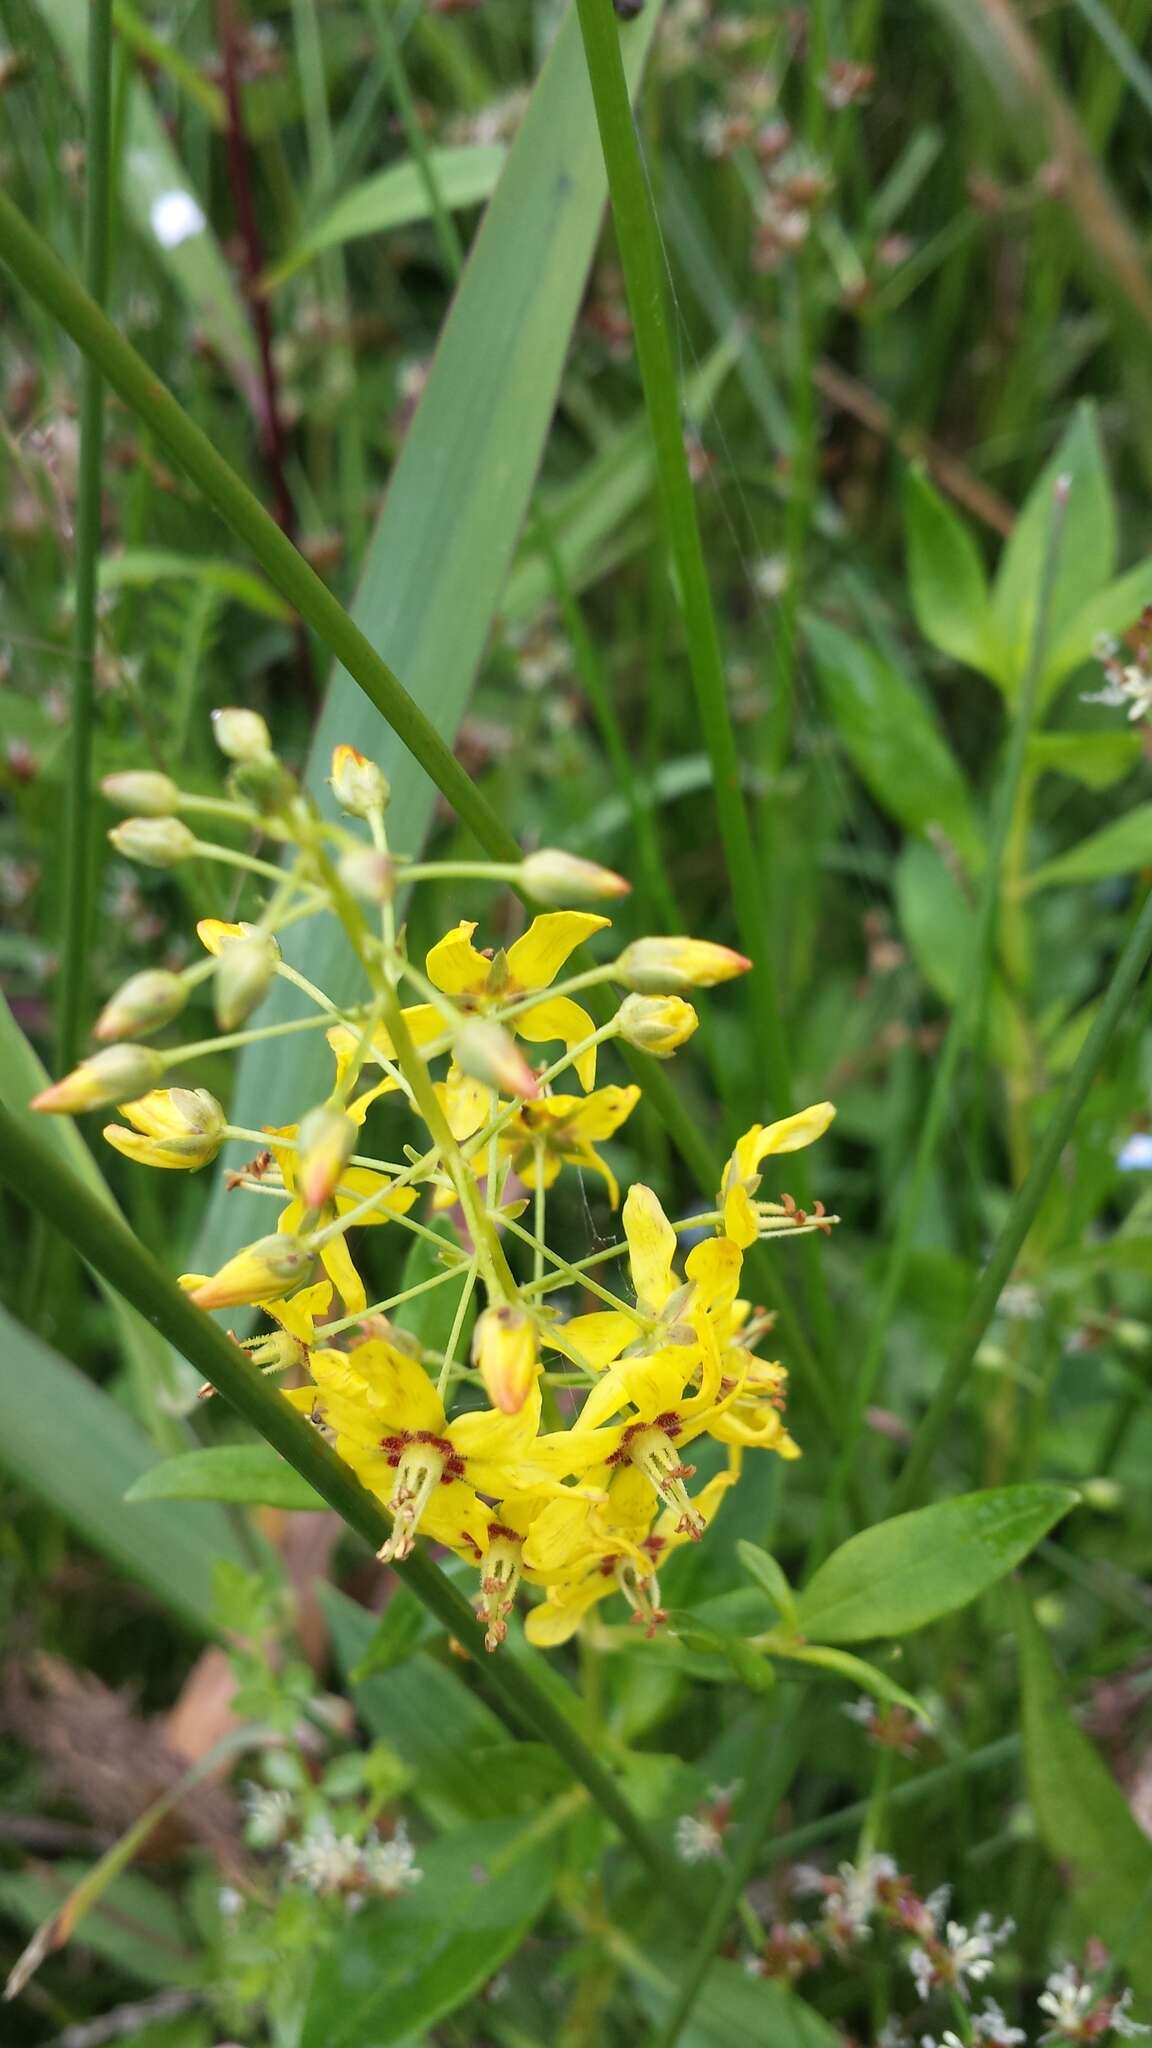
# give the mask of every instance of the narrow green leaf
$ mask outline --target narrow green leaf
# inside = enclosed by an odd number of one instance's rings
[[[826,622],[811,619],[805,627],[831,717],[861,777],[881,807],[909,831],[924,836],[932,829],[943,832],[969,864],[979,864],[984,836],[974,816],[966,780],[929,706],[895,667],[872,648]]]
[[[1068,478],[1070,489],[1061,544],[1060,571],[1052,597],[1047,644],[1055,650],[1069,624],[1113,576],[1117,547],[1115,509],[1094,413],[1084,405],[1077,412],[1052,459],[1035,482],[1006,546],[995,582],[992,601],[997,641],[995,677],[1010,694],[1020,687],[1033,637],[1055,485],[1061,476]],[[1051,656],[1045,668],[1052,674]]]
[[[1054,885],[1092,881],[1130,872],[1152,864],[1152,802],[1136,807],[1100,830],[1081,841],[1067,852],[1044,864],[1027,878],[1026,887],[1030,891]]]
[[[255,378],[256,356],[251,326],[203,207],[171,143],[144,81],[135,77],[128,97],[121,200],[157,261],[163,266],[184,298],[206,339],[215,346],[245,385]],[[69,0],[35,0],[78,90],[86,74],[88,10]]]
[[[857,1641],[909,1633],[969,1603],[1013,1568],[1077,1502],[1077,1493],[1065,1487],[1035,1484],[963,1495],[889,1520],[850,1539],[828,1558],[799,1597],[799,1617],[805,1635],[819,1644]]]
[[[797,1604],[794,1592],[777,1561],[771,1554],[746,1539],[739,1539],[736,1545],[737,1555],[745,1572],[762,1587],[772,1601],[782,1621],[791,1629],[797,1626]]]
[[[322,252],[362,237],[384,233],[429,218],[431,207],[427,185],[416,162],[406,159],[378,173],[347,191],[265,275],[262,283],[266,292],[274,289]],[[429,152],[430,164],[443,204],[453,211],[486,202],[498,182],[508,151],[496,143],[437,148]]]
[[[711,1964],[690,2019],[678,2037],[678,2048],[748,2048],[751,2043],[771,2044],[771,2048],[835,2048],[840,2036],[808,2003],[776,1982],[749,1975],[739,1963],[720,1959]],[[671,2013],[682,1956],[667,1956],[665,1969],[653,1972],[637,1985],[639,1996],[654,2019],[661,2021]]]
[[[423,2035],[484,1985],[519,1944],[549,1901],[556,1874],[559,1845],[555,1831],[542,1829],[539,1821],[491,1820],[420,1847],[421,1882],[397,1898],[367,1906],[348,1919],[333,1950],[323,1952],[314,1974],[303,2021],[301,2048],[387,2048]]]
[[[1152,1844],[1135,1820],[1123,1792],[1064,1704],[1061,1685],[1046,1643],[1023,1595],[1017,1603],[1023,1697],[1023,1727],[1028,1784],[1040,1835],[1064,1875],[1077,1906],[1085,1934],[1100,1938],[1112,1950],[1121,1978],[1128,1978],[1143,1997],[1152,1997],[1152,1952],[1146,1936],[1152,1903]]]
[[[75,1936],[75,1946],[101,1956],[140,1983],[164,1989],[202,1981],[202,1961],[196,1950],[193,1928],[168,1891],[129,1870],[114,1880],[97,1904],[85,1915]],[[0,1909],[32,1932],[59,1910],[88,1873],[90,1866],[70,1858],[0,1873]]]
[[[269,1446],[255,1443],[192,1450],[154,1465],[132,1484],[124,1497],[129,1504],[162,1500],[200,1500],[271,1506],[279,1508],[324,1510],[327,1504],[304,1479]]]
[[[1031,767],[1062,774],[1095,791],[1103,790],[1121,780],[1136,768],[1143,756],[1143,745],[1140,733],[1130,730],[1044,733],[1035,736],[1029,741],[1028,760]]]
[[[989,587],[982,560],[969,528],[940,495],[920,468],[910,468],[905,477],[904,498],[910,594],[917,621],[926,639],[939,650],[980,673],[986,673],[993,656],[993,631]]]
[[[207,556],[189,555],[166,549],[133,549],[102,557],[100,568],[100,587],[102,594],[128,587],[148,586],[168,580],[190,581],[218,591],[263,616],[288,621],[294,616],[291,607],[264,578],[237,563]]]
[[[924,1709],[916,1699],[875,1665],[848,1652],[822,1645],[806,1645],[775,1648],[771,1654],[809,1666],[824,1669],[850,1681],[862,1690],[889,1704],[901,1706],[918,1720],[926,1719]]]
[[[603,209],[605,182],[577,23],[571,15],[561,27],[530,101],[453,303],[419,407],[404,443],[363,572],[354,617],[448,742],[461,717],[504,586],[544,445]],[[394,787],[388,825],[394,846],[414,851],[428,830],[435,794],[432,784],[343,669],[332,680],[310,758],[307,782],[319,801],[332,808],[326,782],[333,745],[344,740],[381,762]],[[283,1121],[326,1092],[331,1062],[317,1034],[252,1047],[240,1060],[232,1111],[236,1121],[253,1125]],[[220,1174],[193,1264],[209,1271],[236,1245],[265,1227],[257,1197],[226,1193]],[[319,923],[285,948],[285,956],[338,999],[357,985],[341,934]],[[629,34],[628,64],[633,85],[638,80],[660,9],[652,4]],[[294,1014],[292,995],[271,998],[260,1021]]]
[[[221,1557],[243,1566],[249,1561],[221,1510],[189,1502],[155,1503],[135,1509],[124,1504],[126,1491],[158,1462],[153,1449],[128,1415],[55,1352],[0,1309],[0,1403],[6,1419],[0,1438],[0,1461],[18,1482],[38,1494],[86,1540],[148,1589],[199,1633],[210,1634],[215,1625],[211,1574]]]

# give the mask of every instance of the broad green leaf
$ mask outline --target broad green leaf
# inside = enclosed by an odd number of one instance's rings
[[[925,1719],[924,1709],[916,1699],[875,1665],[848,1652],[821,1645],[803,1644],[774,1649],[771,1654],[831,1672],[849,1681],[862,1690],[889,1704],[901,1706],[919,1720]]]
[[[799,1616],[804,1635],[817,1644],[859,1641],[911,1632],[969,1603],[1013,1568],[1076,1503],[1079,1495],[1065,1487],[1035,1483],[964,1495],[888,1520],[850,1539],[826,1560],[799,1597]]]
[[[192,191],[189,176],[173,149],[160,116],[144,82],[136,76],[126,99],[127,108],[120,190],[122,202],[151,251],[184,298],[205,338],[214,345],[244,386],[253,386],[257,367],[252,328],[199,196]],[[70,0],[36,0],[37,6],[57,44],[77,92],[83,95],[86,74],[89,9]]]
[[[1139,1994],[1152,1999],[1152,1950],[1146,1937],[1152,1905],[1152,1844],[1134,1818],[1126,1798],[1097,1751],[1069,1713],[1048,1647],[1023,1596],[1017,1602],[1023,1700],[1023,1729],[1028,1785],[1040,1835],[1072,1892],[1085,1934],[1100,1938],[1113,1953],[1121,1980],[1130,1980]]]
[[[1152,602],[1152,562],[1146,561],[1139,563],[1090,597],[1079,611],[1064,624],[1045,664],[1042,696],[1049,697],[1061,681],[1074,670],[1092,659],[1100,636],[1120,636],[1137,622],[1144,607]]]
[[[1121,780],[1134,770],[1144,755],[1141,736],[1132,729],[1111,731],[1045,733],[1033,736],[1028,745],[1028,762],[1031,767],[1060,773],[1095,791],[1103,790]]]
[[[88,1542],[151,1591],[195,1630],[210,1635],[216,1626],[211,1573],[220,1558],[241,1565],[249,1562],[221,1508],[189,1502],[156,1502],[140,1507],[126,1506],[124,1496],[133,1483],[157,1463],[156,1452],[126,1412],[58,1354],[0,1309],[0,1405],[6,1418],[0,1437],[0,1462],[21,1485],[38,1494]]]
[[[1117,547],[1115,510],[1094,413],[1086,406],[1079,408],[1060,445],[1032,489],[1004,549],[992,598],[996,640],[994,677],[1012,695],[1021,685],[1031,650],[1057,481],[1066,477],[1070,488],[1060,534],[1057,570],[1047,626],[1048,645],[1057,647],[1067,627],[1113,577]]]
[[[795,1627],[797,1610],[795,1594],[782,1569],[774,1557],[759,1546],[745,1539],[739,1539],[736,1545],[737,1555],[744,1571],[761,1586],[773,1603],[782,1621],[790,1628]]]
[[[130,1486],[125,1497],[130,1504],[162,1500],[204,1500],[306,1510],[324,1510],[328,1504],[271,1446],[255,1443],[192,1450],[154,1465]]]
[[[265,617],[289,621],[294,615],[277,591],[258,573],[228,560],[182,553],[165,549],[133,549],[101,557],[99,576],[101,594],[129,587],[150,586],[168,580],[188,581],[215,590]]]
[[[993,655],[993,632],[988,581],[976,544],[967,525],[942,498],[922,471],[912,467],[906,474],[904,496],[910,594],[916,619],[925,638],[943,653],[984,674]]]
[[[73,1938],[75,1946],[99,1955],[141,1983],[162,1988],[202,1981],[203,1967],[191,1925],[166,1890],[134,1872],[123,1872],[84,1916]],[[62,1907],[91,1866],[69,1859],[0,1873],[0,1909],[33,1931]]]
[[[389,1744],[413,1773],[413,1796],[430,1818],[442,1825],[498,1817],[507,1810],[505,1787],[477,1770],[472,1758],[481,1750],[494,1751],[507,1744],[507,1730],[457,1673],[422,1650],[405,1661],[352,1686],[357,1711],[367,1728]],[[340,1669],[350,1678],[366,1657],[374,1636],[375,1617],[331,1588],[322,1588],[321,1595]]]
[[[558,1828],[542,1829],[539,1818],[528,1821],[491,1820],[419,1846],[420,1883],[397,1898],[369,1905],[347,1920],[333,1949],[322,1952],[311,1984],[300,2039],[302,2048],[386,2048],[424,2034],[490,1980],[546,1907],[556,1875],[560,1846]]]
[[[195,1385],[189,1368],[170,1354],[169,1349],[145,1318],[129,1306],[108,1283],[98,1280],[101,1292],[107,1300],[141,1420],[158,1443],[173,1450],[184,1440],[183,1427],[166,1406],[182,1379]],[[15,1019],[4,997],[0,992],[0,1070],[3,1074],[3,1092],[14,1113],[36,1123],[37,1131],[74,1173],[115,1212],[117,1206],[73,1119],[36,1116],[25,1105],[48,1084],[48,1074]]]
[[[930,708],[895,667],[876,650],[826,622],[811,619],[805,628],[829,711],[856,769],[881,807],[909,831],[921,835],[941,830],[968,864],[979,864],[984,839],[973,812],[966,780]]]
[[[753,2042],[774,2048],[835,2048],[841,2035],[798,1995],[772,1980],[752,1977],[739,1963],[718,1959],[710,1967],[688,2021],[677,2036],[677,2048],[749,2048]],[[683,1951],[661,1957],[663,1968],[635,1984],[640,2000],[655,2020],[670,2018],[677,1984],[685,1959]]]
[[[1054,885],[1093,881],[1134,871],[1152,864],[1152,802],[1136,807],[1096,833],[1081,841],[1067,852],[1044,864],[1026,879],[1026,888],[1030,891]]]
[[[263,277],[264,290],[274,289],[323,251],[366,236],[382,234],[427,218],[430,211],[427,189],[417,164],[410,157],[376,174],[346,192]],[[498,143],[441,147],[430,152],[431,169],[444,204],[452,211],[486,202],[497,184],[508,151]]]
[[[951,1006],[956,1005],[965,982],[965,963],[973,958],[974,910],[953,872],[933,846],[910,840],[903,848],[896,866],[896,898],[901,931],[927,984]],[[1027,1056],[1026,1042],[1000,975],[993,976],[986,1020],[991,1051],[1001,1065],[1016,1065]]]
[[[569,12],[552,46],[471,252],[365,562],[354,617],[443,735],[451,741],[461,717],[504,586],[553,413],[570,337],[595,244],[605,197],[605,177],[577,19]],[[329,814],[333,803],[326,783],[333,746],[344,740],[379,761],[393,784],[388,830],[397,849],[418,849],[433,815],[434,788],[345,671],[336,671],[308,763],[308,786]],[[269,1041],[242,1056],[232,1108],[234,1121],[251,1126],[287,1121],[307,1104],[323,1099],[331,1077],[331,1059],[319,1033]],[[197,1270],[214,1270],[238,1243],[258,1236],[266,1226],[258,1197],[227,1193],[219,1172],[208,1216],[192,1261]],[[338,999],[359,986],[346,946],[328,920],[285,936],[284,955]],[[621,29],[621,46],[634,88],[661,10],[650,1],[639,21]],[[299,999],[281,986],[261,1011],[261,1023],[299,1013]]]

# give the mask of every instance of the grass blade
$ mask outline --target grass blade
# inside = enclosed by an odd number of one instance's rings
[[[411,159],[390,166],[345,193],[264,276],[264,290],[274,290],[320,254],[359,238],[379,235],[430,217],[434,212],[420,166]],[[445,205],[454,210],[478,205],[489,198],[499,178],[507,153],[503,145],[489,144],[446,147],[429,152],[430,165]]]

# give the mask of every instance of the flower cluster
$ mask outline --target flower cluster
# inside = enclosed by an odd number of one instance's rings
[[[1099,692],[1083,694],[1082,701],[1125,709],[1130,723],[1145,720],[1152,714],[1152,607],[1145,607],[1134,627],[1119,640],[1111,635],[1104,635],[1095,643],[1094,652],[1103,669],[1105,686]]]
[[[283,1396],[320,1426],[393,1519],[381,1558],[403,1560],[420,1531],[476,1565],[489,1648],[499,1645],[521,1580],[541,1590],[526,1627],[536,1644],[560,1644],[616,1590],[648,1631],[662,1619],[656,1566],[676,1545],[700,1538],[751,1448],[797,1456],[783,1419],[785,1371],[753,1350],[772,1322],[739,1295],[743,1257],[758,1240],[831,1229],[824,1207],[757,1198],[764,1161],[808,1145],[829,1126],[828,1103],[749,1130],[733,1148],[710,1210],[673,1223],[649,1186],[628,1188],[618,1242],[572,1264],[548,1240],[548,1190],[572,1168],[598,1173],[614,1208],[622,1191],[601,1150],[636,1108],[638,1085],[598,1085],[598,1057],[613,1042],[668,1059],[698,1025],[688,995],[742,974],[750,963],[724,945],[677,936],[637,938],[603,964],[575,964],[576,949],[608,932],[609,918],[575,903],[609,903],[628,889],[619,875],[561,851],[537,850],[516,863],[423,863],[390,847],[385,823],[390,790],[380,769],[347,746],[336,747],[330,781],[344,820],[324,819],[276,757],[258,716],[232,709],[215,715],[216,739],[233,764],[226,799],[191,797],[158,773],[114,775],[104,792],[132,814],[109,835],[124,854],[162,869],[191,858],[220,860],[261,883],[266,899],[246,922],[200,921],[204,958],[182,972],[137,973],[107,1004],[95,1028],[100,1048],[35,1101],[41,1111],[119,1107],[104,1136],[129,1158],[167,1171],[202,1168],[229,1142],[256,1151],[229,1179],[279,1202],[277,1230],[238,1251],[215,1274],[183,1276],[193,1300],[207,1311],[259,1306],[273,1326],[245,1343],[256,1365],[305,1379]],[[248,1020],[272,987],[285,980],[309,1008],[275,1032],[324,1028],[334,1064],[329,1092],[286,1127],[245,1130],[201,1087],[163,1084],[197,1054],[261,1038]],[[477,947],[472,920],[458,922],[417,963],[410,958],[397,900],[429,880],[507,883],[546,906],[507,947]],[[283,955],[280,938],[323,911],[338,916],[363,972],[363,999],[340,1006]],[[353,1254],[352,1233],[371,1226],[432,1243],[437,1269],[413,1288],[372,1303]],[[431,1354],[387,1318],[409,1294],[452,1286],[455,1309],[445,1350]],[[211,980],[219,1037],[163,1050],[142,1042],[177,1017],[198,984]],[[413,1127],[399,1160],[362,1150],[369,1110],[387,1096]],[[280,864],[199,836],[195,826],[212,816],[273,841]],[[726,1461],[693,1497],[688,1447],[710,1436]],[[610,1016],[598,1023],[581,998],[615,989]],[[624,1260],[629,1284],[614,1292],[602,1269]],[[564,1316],[557,1298],[582,1294],[597,1305]],[[433,1229],[438,1210],[450,1212],[454,1232]]]

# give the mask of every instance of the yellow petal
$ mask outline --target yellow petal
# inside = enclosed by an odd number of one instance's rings
[[[575,1128],[583,1139],[592,1144],[602,1142],[612,1137],[632,1112],[641,1095],[639,1086],[609,1085],[584,1098],[562,1098],[570,1107]]]
[[[754,1126],[738,1143],[736,1156],[740,1160],[743,1178],[749,1175],[770,1155],[793,1152],[814,1143],[828,1128],[836,1113],[834,1104],[821,1102],[767,1126]]]
[[[426,956],[426,972],[435,987],[450,995],[482,992],[486,986],[490,968],[490,962],[472,946],[471,939],[476,927],[475,921],[462,921],[435,944]]]
[[[552,997],[511,1019],[517,1034],[533,1044],[561,1040],[569,1051],[592,1035],[596,1028],[590,1016],[579,1004],[565,997]],[[584,1088],[589,1089],[594,1085],[596,1069],[596,1049],[593,1045],[580,1055],[573,1068]]]
[[[600,1600],[616,1590],[613,1580],[596,1574],[576,1584],[550,1588],[544,1601],[530,1610],[525,1619],[525,1634],[529,1642],[538,1647],[559,1647],[574,1635],[593,1606]]]
[[[368,1168],[348,1167],[342,1173],[340,1190],[335,1199],[336,1212],[342,1217],[370,1197],[376,1198],[374,1207],[357,1217],[357,1227],[384,1225],[396,1216],[407,1213],[418,1199],[418,1190],[411,1187],[393,1188],[389,1178]]]
[[[511,979],[520,990],[528,991],[548,987],[574,950],[595,932],[608,927],[612,921],[596,914],[572,911],[560,911],[540,914],[508,950],[507,959]]]
[[[225,943],[240,939],[253,930],[251,924],[231,923],[213,918],[207,918],[197,921],[197,935],[207,951],[217,957]]]
[[[345,1313],[349,1315],[362,1314],[367,1305],[367,1295],[363,1284],[355,1268],[344,1236],[337,1235],[326,1242],[320,1249],[321,1262],[343,1301]]]
[[[629,1248],[629,1264],[637,1298],[643,1311],[654,1314],[662,1309],[677,1286],[672,1264],[677,1246],[676,1236],[654,1192],[641,1182],[630,1187],[623,1209],[623,1224]]]
[[[332,1298],[332,1288],[329,1279],[322,1279],[285,1300],[267,1306],[266,1313],[290,1335],[308,1346],[314,1342],[315,1321],[328,1307]]]
[[[708,1239],[693,1248],[685,1263],[686,1276],[694,1283],[695,1294],[692,1306],[722,1314],[730,1309],[735,1300],[742,1267],[741,1249],[734,1240],[725,1236]]]
[[[723,1202],[724,1229],[726,1236],[740,1248],[745,1249],[756,1242],[758,1237],[758,1227],[755,1209],[747,1191],[740,1183],[729,1188],[725,1194]]]
[[[453,1060],[444,1082],[436,1084],[436,1089],[454,1138],[462,1141],[472,1136],[484,1126],[494,1105],[493,1091],[485,1084],[462,1073]]]
[[[621,1352],[641,1333],[632,1318],[621,1312],[606,1310],[572,1318],[545,1336],[543,1341],[594,1371],[601,1371],[619,1357]]]

